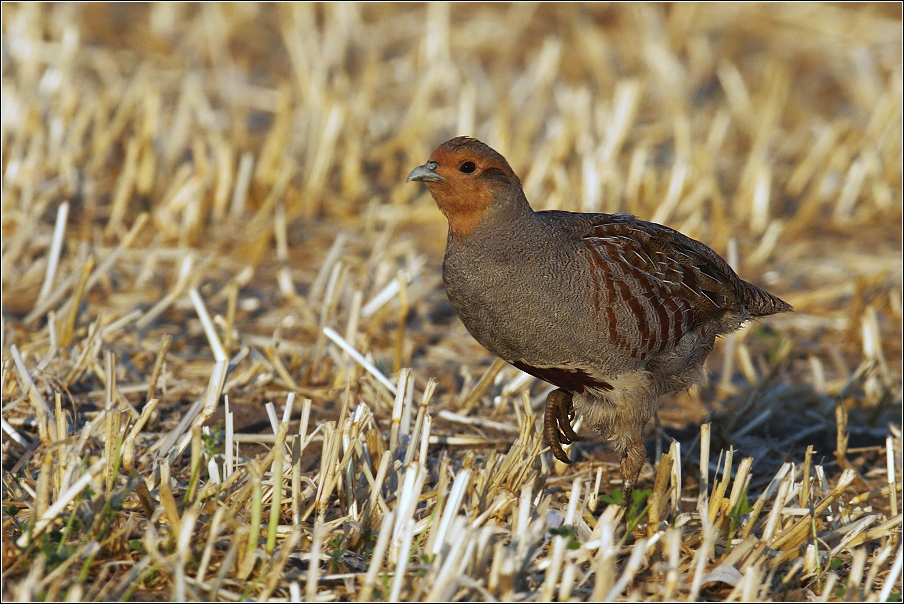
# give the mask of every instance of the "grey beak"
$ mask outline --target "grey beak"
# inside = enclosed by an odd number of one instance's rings
[[[432,182],[445,180],[441,176],[434,171],[438,165],[434,162],[429,162],[425,164],[417,167],[407,176],[406,182],[415,181]]]

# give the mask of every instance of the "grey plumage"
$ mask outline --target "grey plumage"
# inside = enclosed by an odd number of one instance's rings
[[[558,443],[576,439],[568,424],[574,408],[621,453],[626,492],[632,488],[644,460],[642,429],[654,412],[660,395],[684,389],[701,379],[703,363],[717,336],[729,333],[751,318],[790,310],[788,303],[741,279],[712,249],[665,226],[643,221],[627,214],[587,214],[564,212],[533,212],[524,195],[519,181],[503,157],[481,142],[461,137],[438,147],[428,163],[412,172],[412,180],[424,180],[451,225],[442,272],[447,294],[469,332],[488,349],[518,367],[560,387],[547,404],[546,434],[554,454],[567,460]]]

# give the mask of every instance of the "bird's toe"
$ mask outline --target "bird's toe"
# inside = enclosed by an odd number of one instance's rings
[[[572,429],[571,420],[574,415],[573,403],[571,394],[561,389],[557,389],[548,395],[544,420],[544,434],[551,451],[556,458],[564,463],[570,464],[571,460],[562,448],[561,444],[571,444],[582,439]]]

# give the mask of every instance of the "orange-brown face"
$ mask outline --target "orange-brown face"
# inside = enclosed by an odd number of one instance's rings
[[[497,195],[504,194],[514,187],[516,191],[520,190],[520,183],[503,157],[479,140],[459,136],[439,146],[433,153],[427,163],[414,169],[407,179],[425,182],[440,209],[448,219],[453,236],[467,236],[477,228],[485,216],[486,210],[493,202]]]

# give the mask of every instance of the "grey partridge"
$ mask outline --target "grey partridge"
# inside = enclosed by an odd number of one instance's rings
[[[548,395],[543,432],[556,459],[570,463],[560,444],[579,440],[570,423],[577,412],[620,452],[625,501],[629,500],[646,456],[642,430],[657,408],[659,396],[687,388],[703,378],[703,364],[717,336],[730,333],[752,318],[791,310],[790,304],[743,280],[709,247],[667,227],[638,219],[629,214],[595,214],[532,210],[515,174],[501,154],[474,138],[457,137],[439,146],[426,163],[412,170],[407,180],[424,182],[450,224],[442,274],[447,294],[469,332],[482,345],[519,369],[558,387]]]

